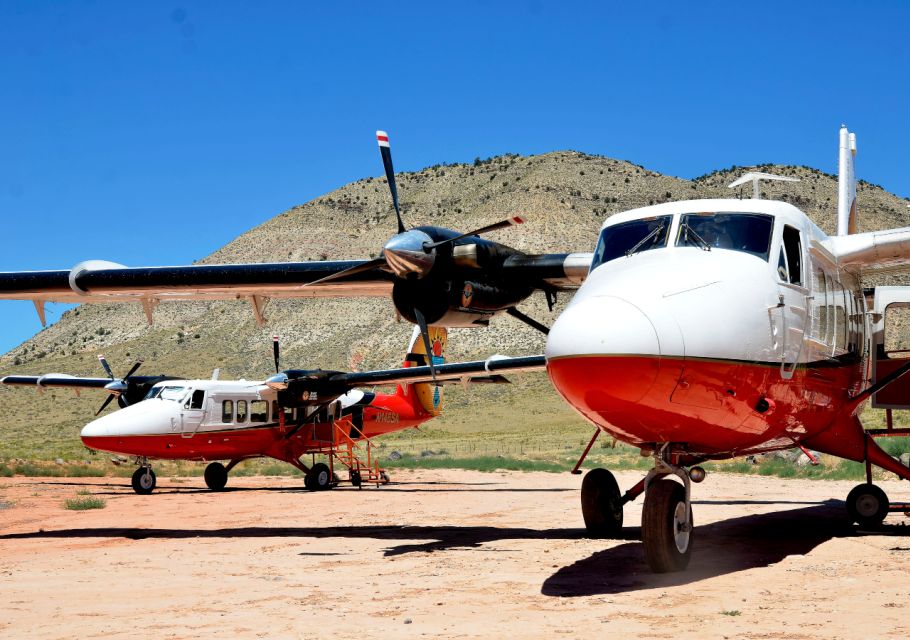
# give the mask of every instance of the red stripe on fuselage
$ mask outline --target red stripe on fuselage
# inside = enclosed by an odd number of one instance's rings
[[[635,445],[659,442],[685,443],[691,452],[719,457],[730,456],[780,438],[797,441],[818,433],[829,427],[848,399],[846,390],[862,379],[859,364],[799,366],[789,381],[781,377],[779,364],[644,356],[592,356],[557,357],[548,362],[548,373],[555,387],[568,403],[589,420],[620,440]],[[762,399],[769,401],[770,409],[763,413],[755,409]]]

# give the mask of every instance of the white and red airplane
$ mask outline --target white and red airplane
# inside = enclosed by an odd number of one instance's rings
[[[291,464],[305,473],[305,486],[312,491],[333,488],[340,481],[335,472],[335,462],[346,468],[352,484],[389,482],[372,453],[373,437],[418,426],[442,412],[442,384],[449,382],[505,382],[504,373],[545,370],[543,356],[515,358],[495,356],[485,361],[450,363],[444,361],[448,330],[441,327],[430,327],[430,355],[416,327],[402,368],[349,373],[321,370],[278,370],[279,354],[277,336],[274,341],[276,374],[260,381],[193,380],[165,376],[143,377],[133,376],[138,364],[122,379],[116,379],[105,359],[100,357],[109,378],[82,378],[57,374],[37,376],[6,376],[0,383],[41,388],[103,389],[111,393],[98,413],[116,396],[123,408],[88,423],[81,431],[82,442],[90,449],[135,457],[139,466],[132,478],[133,489],[140,494],[150,494],[157,484],[151,460],[213,461],[205,468],[204,479],[210,490],[223,490],[231,470],[239,463],[250,458],[269,457]],[[370,385],[398,385],[393,393],[383,394],[358,389]],[[314,457],[310,466],[301,459],[308,454]],[[326,462],[315,462],[315,455],[325,456]]]
[[[653,455],[654,467],[642,481],[621,495],[614,476],[604,468],[590,471],[581,486],[582,510],[587,529],[594,535],[614,536],[622,525],[622,505],[644,493],[642,534],[645,557],[654,571],[677,571],[688,565],[692,541],[691,482],[705,478],[699,462],[799,446],[867,463],[867,480],[846,497],[849,515],[864,526],[881,522],[890,510],[899,510],[871,480],[872,464],[910,480],[910,472],[874,443],[874,435],[908,435],[898,428],[883,434],[864,430],[858,416],[867,399],[887,408],[907,408],[907,390],[898,380],[910,367],[883,352],[886,307],[910,302],[910,286],[864,291],[861,278],[882,271],[910,271],[910,227],[857,234],[855,137],[841,128],[837,236],[827,237],[803,212],[788,203],[758,199],[761,173],[742,177],[755,185],[753,199],[694,200],[661,204],[613,215],[603,226],[594,253],[526,255],[475,234],[519,221],[516,217],[466,235],[431,226],[405,230],[399,210],[387,134],[378,137],[399,227],[376,260],[274,265],[220,265],[138,268],[95,262],[84,263],[69,271],[0,273],[0,298],[34,300],[40,315],[45,300],[85,302],[140,301],[149,313],[160,300],[249,296],[257,318],[261,319],[261,299],[280,296],[392,295],[397,311],[427,334],[427,325],[464,326],[483,324],[502,311],[547,331],[514,307],[538,288],[552,300],[555,291],[582,286],[549,332],[546,349],[547,371],[559,394],[598,429]]]

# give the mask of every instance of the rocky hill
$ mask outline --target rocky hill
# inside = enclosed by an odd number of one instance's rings
[[[65,312],[59,321],[0,358],[0,374],[56,371],[100,375],[96,354],[103,352],[121,374],[140,356],[147,361],[141,372],[207,376],[218,366],[226,378],[260,378],[271,372],[271,333],[281,334],[284,367],[368,368],[398,364],[412,330],[410,324],[397,323],[390,300],[364,299],[272,301],[266,309],[267,327],[257,328],[247,302],[161,303],[150,329],[138,305],[89,305]],[[432,224],[467,230],[519,213],[528,223],[491,234],[492,238],[529,252],[592,251],[598,229],[607,217],[622,210],[670,200],[731,196],[727,185],[746,170],[755,169],[801,178],[799,183],[764,184],[765,196],[789,201],[805,211],[827,232],[833,232],[836,208],[837,177],[806,167],[766,165],[732,168],[689,180],[665,176],[629,162],[574,152],[556,152],[530,157],[508,155],[457,165],[439,165],[397,176],[406,224]],[[396,226],[385,179],[369,177],[342,187],[322,197],[281,213],[236,239],[201,262],[254,262],[374,257]],[[0,429],[0,456],[22,428],[45,430],[49,452],[60,438],[85,422],[101,395],[74,402],[37,401],[28,391],[0,389],[0,400],[6,419]],[[544,349],[543,335],[505,316],[487,330],[456,330],[451,333],[449,357],[459,359],[498,353],[536,353]],[[861,182],[858,193],[863,230],[910,225],[908,202],[874,185]],[[559,311],[548,312],[541,295],[522,306],[523,311],[549,324]],[[559,408],[558,398],[544,401]],[[72,397],[56,391],[54,398]],[[546,386],[544,379],[529,385]]]

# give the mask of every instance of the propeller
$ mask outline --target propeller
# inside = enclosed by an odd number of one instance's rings
[[[386,242],[379,257],[358,265],[314,281],[303,286],[311,286],[351,276],[355,274],[380,268],[390,271],[399,278],[423,278],[431,271],[435,263],[438,248],[468,237],[523,223],[523,218],[516,216],[438,241],[422,230],[416,228],[406,229],[401,214],[397,188],[392,161],[388,133],[377,130],[376,135],[397,219],[398,232]]]
[[[437,256],[437,249],[468,237],[523,223],[523,218],[516,216],[441,240],[436,240],[425,231],[418,228],[406,229],[402,218],[391,154],[388,132],[377,131],[376,136],[396,215],[397,225],[397,233],[386,242],[379,257],[312,282],[303,286],[311,286],[349,277],[356,274],[380,268],[391,272],[397,277],[403,279],[421,279],[428,275],[434,267]],[[414,314],[422,335],[432,375],[435,383],[435,371],[429,335],[424,313],[414,305]]]
[[[105,400],[95,415],[99,415],[115,397],[119,398],[129,389],[129,379],[143,363],[145,360],[139,359],[122,379],[117,379],[114,374],[109,364],[103,355],[99,355],[98,358],[101,365],[111,380],[104,388],[111,394]]]

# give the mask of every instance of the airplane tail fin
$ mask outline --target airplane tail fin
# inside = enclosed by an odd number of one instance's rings
[[[421,382],[398,387],[398,394],[409,399],[416,410],[434,416],[438,416],[442,410],[443,388],[430,382]],[[404,367],[421,366],[429,364],[424,343],[419,328],[415,326],[404,363]],[[443,364],[445,360],[445,354],[447,339],[447,331],[445,327],[438,327],[432,326],[428,328],[433,361],[435,365]]]
[[[842,125],[839,138],[838,204],[837,235],[840,236],[858,233],[858,216],[856,202],[856,180],[854,164],[857,148],[855,134],[849,132],[846,126]]]

